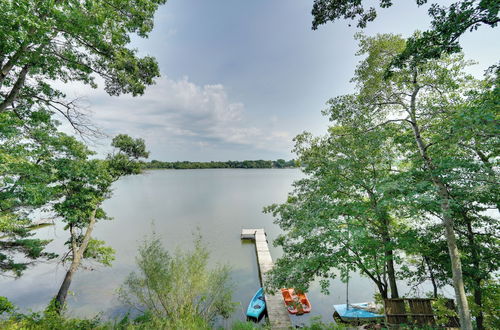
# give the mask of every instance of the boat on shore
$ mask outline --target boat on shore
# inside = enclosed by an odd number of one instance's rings
[[[264,311],[266,307],[266,305],[264,295],[263,288],[260,288],[255,294],[251,300],[247,309],[246,315],[249,317],[257,319],[261,316]]]
[[[340,318],[343,322],[350,323],[354,322],[359,323],[381,321],[385,315],[376,313],[371,306],[372,304],[364,302],[366,303],[344,304],[334,305],[334,317]]]
[[[310,302],[305,293],[299,292],[292,288],[282,288],[281,291],[285,304],[289,313],[292,314],[302,315],[302,314],[310,312],[312,307]]]

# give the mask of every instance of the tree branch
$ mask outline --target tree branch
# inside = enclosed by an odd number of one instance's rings
[[[0,105],[0,113],[6,110],[6,108],[14,102],[24,84],[27,74],[29,70],[29,66],[27,63],[22,69],[16,82],[12,88],[10,92]]]

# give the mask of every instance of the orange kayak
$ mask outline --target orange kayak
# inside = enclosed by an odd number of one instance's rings
[[[311,305],[305,293],[300,292],[296,292],[293,288],[286,288],[288,289],[283,288],[281,291],[287,309],[290,314],[296,314],[301,315],[305,313],[309,313],[311,310]]]

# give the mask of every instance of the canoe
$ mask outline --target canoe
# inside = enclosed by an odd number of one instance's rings
[[[280,289],[287,309],[290,314],[294,314],[301,315],[305,313],[309,313],[311,310],[311,305],[305,293],[300,292],[296,291],[292,288],[285,289]]]
[[[338,316],[342,321],[347,322],[364,322],[379,321],[384,318],[384,315],[375,313],[367,310],[370,305],[369,303],[358,303],[354,304],[349,304],[348,309],[346,304],[333,305],[335,312],[334,316]]]
[[[261,315],[265,309],[266,305],[264,297],[263,289],[261,287],[256,293],[250,302],[248,307],[246,315],[253,318],[258,319]]]

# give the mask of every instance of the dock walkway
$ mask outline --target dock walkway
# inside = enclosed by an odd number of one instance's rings
[[[255,245],[261,283],[263,287],[266,280],[266,273],[273,268],[273,261],[270,253],[266,236],[264,229],[242,229],[241,235],[241,239],[251,239],[255,241]],[[292,324],[280,292],[274,292],[274,294],[269,294],[265,292],[266,307],[269,320],[272,329],[291,329]]]

